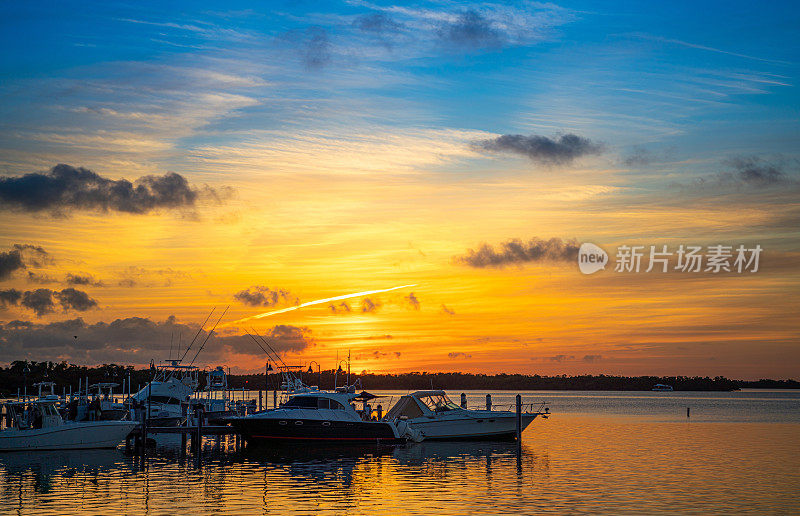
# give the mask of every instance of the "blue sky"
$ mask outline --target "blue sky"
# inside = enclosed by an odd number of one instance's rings
[[[52,109],[114,104],[166,110],[170,107],[141,93],[142,88],[167,95],[180,88],[233,95],[196,121],[197,127],[174,143],[186,149],[206,140],[237,141],[237,131],[361,124],[465,129],[500,133],[578,131],[601,140],[622,155],[634,144],[676,149],[678,156],[711,159],[730,152],[792,153],[797,137],[797,8],[788,2],[757,5],[750,2],[674,2],[661,4],[628,2],[552,4],[548,3],[471,4],[438,2],[399,5],[364,2],[306,2],[226,3],[224,9],[199,2],[159,4],[39,4],[32,2],[6,5],[2,35],[5,51],[0,59],[5,94],[3,134],[32,131],[58,121],[61,125],[80,118],[54,114]],[[446,25],[468,12],[477,15],[477,33],[451,36]],[[206,71],[230,75],[202,85],[195,74]],[[363,29],[360,20],[384,20],[384,25]]]

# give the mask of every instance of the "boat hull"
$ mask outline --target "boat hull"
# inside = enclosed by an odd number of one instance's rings
[[[116,448],[139,423],[129,421],[102,421],[98,422],[76,422],[48,428],[19,430],[11,429],[0,431],[0,451],[53,450],[111,448]]]
[[[408,420],[409,426],[414,429],[420,431],[425,440],[479,440],[512,439],[516,437],[516,413],[489,413],[485,417],[441,418],[432,418],[422,417]],[[537,414],[521,414],[521,431],[525,429],[537,416]]]
[[[246,418],[232,418],[228,420],[248,441],[318,441],[345,443],[363,443],[367,442],[392,444],[405,442],[405,438],[397,437],[391,423],[382,422],[327,421],[310,419]]]

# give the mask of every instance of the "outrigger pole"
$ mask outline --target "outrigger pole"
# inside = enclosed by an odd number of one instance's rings
[[[213,334],[215,329],[221,320],[225,315],[229,308],[229,304],[225,309],[222,314],[207,335],[200,347],[197,351],[189,365],[191,366],[194,362],[198,356],[200,352],[204,349],[204,347]]]

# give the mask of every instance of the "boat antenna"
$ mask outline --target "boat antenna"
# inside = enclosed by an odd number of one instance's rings
[[[206,344],[213,334],[215,329],[227,312],[229,308],[229,304],[225,309],[222,314],[214,325],[208,333],[201,345],[197,351],[189,365],[191,366],[194,362],[200,353],[204,348]]]
[[[248,335],[260,348],[268,357],[270,360],[274,360],[272,356],[253,335],[246,331],[245,330],[246,335]]]
[[[189,344],[183,355],[181,355],[179,360],[182,361],[186,356],[196,340],[202,331],[205,325],[208,321],[216,309],[214,306],[211,311],[201,326],[198,330],[195,336]]]
[[[286,368],[288,371],[288,367],[286,363],[282,360],[280,356],[269,344],[266,339],[259,334],[255,329],[251,328],[251,332],[252,330],[261,340],[272,352],[281,363],[285,369]]]
[[[169,357],[170,361],[172,358],[173,343],[174,337],[174,332],[175,331],[171,332],[170,346]]]

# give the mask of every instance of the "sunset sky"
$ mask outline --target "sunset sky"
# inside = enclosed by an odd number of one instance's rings
[[[718,375],[744,379],[797,377],[800,370],[800,123],[800,38],[800,11],[790,2],[469,3],[444,1],[396,4],[355,0],[340,2],[146,2],[130,3],[6,2],[0,24],[0,364],[19,359],[138,364],[165,359],[191,339],[214,306],[206,330],[229,308],[196,364],[227,364],[236,371],[262,370],[266,357],[243,331],[269,333],[289,364],[316,362],[330,370],[351,351],[354,372],[463,371],[488,373]],[[651,247],[762,246],[758,272],[692,272],[676,270],[644,272]],[[576,247],[587,241],[607,251],[612,264],[590,276],[578,271]],[[244,322],[236,320],[310,301],[405,285],[410,287],[311,306]],[[613,270],[618,246],[646,246],[640,273]]]

